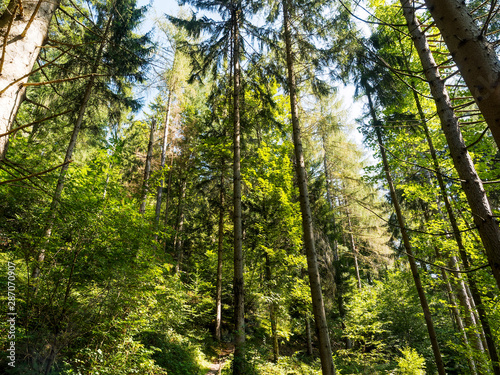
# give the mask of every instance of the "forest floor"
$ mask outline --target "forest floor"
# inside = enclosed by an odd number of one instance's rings
[[[206,375],[216,375],[220,374],[223,367],[224,366],[228,356],[234,352],[234,345],[232,344],[226,344],[225,346],[221,348],[216,362],[215,362],[211,365],[210,370]]]

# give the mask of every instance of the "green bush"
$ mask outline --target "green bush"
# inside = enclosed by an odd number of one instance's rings
[[[424,357],[419,354],[416,350],[410,347],[407,347],[400,351],[404,355],[397,360],[398,363],[397,372],[398,375],[425,375],[425,361]]]

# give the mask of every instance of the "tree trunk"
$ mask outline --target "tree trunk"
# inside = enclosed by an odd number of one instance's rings
[[[446,373],[443,361],[441,355],[427,299],[424,292],[413,253],[409,237],[407,233],[405,223],[393,183],[385,151],[377,117],[374,109],[369,90],[367,90],[368,102],[371,115],[374,123],[374,127],[379,145],[386,177],[397,218],[403,239],[403,243],[408,256],[408,260],[422,308],[436,364],[439,375],[445,375]]]
[[[181,182],[178,209],[177,217],[176,230],[174,244],[174,251],[177,257],[177,262],[175,270],[176,273],[180,272],[183,258],[183,246],[182,235],[184,220],[184,204],[186,193],[186,186],[187,180],[185,177]]]
[[[112,167],[112,163],[110,162],[108,166],[108,170],[106,176],[105,185],[103,191],[102,200],[104,200],[106,198],[108,186],[109,186],[110,175],[110,171]]]
[[[470,352],[469,347],[469,342],[467,332],[465,328],[464,323],[461,318],[460,312],[457,306],[455,295],[446,271],[443,269],[441,269],[441,273],[446,289],[448,295],[452,313],[457,326],[458,331],[461,333],[464,344],[467,349],[467,361],[472,375],[477,375],[477,367],[475,362],[474,357]],[[438,248],[434,245],[435,252],[437,257],[441,256],[440,255]]]
[[[456,64],[476,103],[484,117],[490,129],[498,148],[500,149],[500,62],[492,44],[486,40],[486,29],[481,30],[475,23],[468,11],[465,2],[457,0],[424,0]]]
[[[240,9],[232,9],[233,26],[232,35],[233,54],[232,58],[233,66],[233,146],[234,150],[233,159],[233,200],[234,252],[234,297],[235,345],[233,375],[241,375],[244,373],[245,361],[245,349],[244,294],[244,265],[242,245],[242,218],[241,195],[240,141],[241,137],[240,130],[240,75],[239,54],[240,44],[239,25]]]
[[[420,118],[422,127],[428,144],[435,173],[448,217],[464,268],[468,271],[469,267],[468,258],[459,227],[452,207],[449,199],[447,189],[442,176],[441,169],[423,110],[417,93],[413,91],[415,101]],[[475,326],[477,321],[466,290],[466,287],[460,275],[457,271],[454,277],[458,280],[457,291],[457,295],[461,304],[465,311],[465,321],[468,328],[468,332],[475,337],[470,337],[476,348],[481,351],[484,350],[481,340],[481,336],[477,337],[477,332],[470,328]],[[481,301],[475,281],[471,275],[467,272],[467,277],[470,285],[475,291],[474,295],[481,306]],[[480,321],[484,331],[491,332],[487,317],[484,313],[480,315]],[[489,352],[493,354],[493,358],[498,358],[495,346],[491,338],[491,333],[487,342],[489,348]],[[459,271],[455,257],[450,258],[454,269],[455,268]]]
[[[153,151],[154,138],[154,134],[156,130],[156,120],[153,119],[151,123],[150,134],[147,153],[145,165],[144,176],[143,189],[143,194],[140,209],[139,211],[141,215],[145,213],[148,191],[150,174],[151,170],[151,162]]]
[[[345,319],[346,313],[344,305],[344,289],[341,273],[342,265],[338,253],[338,245],[336,237],[337,229],[334,212],[333,198],[330,189],[330,183],[331,179],[328,167],[328,160],[326,152],[326,146],[325,137],[323,133],[322,139],[324,154],[323,160],[325,173],[326,185],[327,198],[332,214],[332,225],[334,232],[333,249],[333,270],[335,286],[336,286],[334,298],[338,306],[342,330],[345,330]],[[348,337],[344,337],[345,348],[349,350],[352,346],[352,342]]]
[[[277,330],[276,310],[277,306],[275,301],[271,295],[271,301],[269,304],[269,308],[271,327],[272,340],[273,350],[273,362],[277,364],[279,357],[279,344]],[[271,267],[270,261],[268,252],[265,255],[266,265],[265,263],[266,273],[266,280],[268,284],[268,288],[271,293],[273,293],[274,289],[271,285],[272,278]]]
[[[311,330],[309,318],[306,316],[305,320],[306,330],[307,349],[307,354],[312,357],[313,351],[311,334]]]
[[[357,280],[358,288],[358,290],[362,288],[359,269],[358,262],[357,254],[357,250],[354,239],[352,227],[348,208],[346,208],[346,213],[348,222],[348,226],[350,241],[352,251],[354,259],[355,271]],[[346,202],[346,207],[347,205],[347,200]]]
[[[421,29],[413,7],[408,0],[400,0],[408,27],[418,53],[437,108],[437,110],[455,167],[462,182],[462,186],[472,211],[474,222],[478,229],[490,265],[499,288],[500,286],[500,230],[493,216],[488,199],[484,190],[482,182],[475,169],[461,134],[458,120],[455,116],[444,82],[440,77],[439,72],[429,48],[425,35]]]
[[[23,1],[24,15],[20,14],[17,0],[11,0],[8,7],[0,18],[0,27],[5,34],[10,25],[9,34],[3,37],[1,43],[5,50],[2,54],[1,60],[0,77],[0,134],[4,134],[10,130],[15,119],[20,106],[25,97],[25,88],[23,84],[27,82],[37,58],[47,36],[50,21],[55,11],[59,6],[61,0],[43,1],[37,10],[37,2]],[[9,135],[0,137],[0,161],[5,157]],[[31,24],[29,24],[32,17],[34,17]]]
[[[170,200],[171,187],[172,173],[174,154],[172,151],[171,156],[170,165],[168,175],[167,189],[166,198],[166,202],[165,207],[166,205],[165,212],[165,225],[167,225],[168,221],[169,208]]]
[[[167,140],[168,142],[169,124],[172,93],[172,89],[171,88],[168,93],[166,112],[163,139],[161,155],[161,166],[162,174],[164,169],[166,160],[166,154],[168,145]],[[155,219],[154,226],[156,232],[158,227],[161,209],[162,196],[164,179],[162,177],[160,180],[160,184],[157,189],[157,196],[155,210]],[[158,234],[155,234],[155,241],[158,237]]]
[[[478,312],[478,309],[475,301],[475,297],[473,297],[470,286],[466,284],[465,287],[469,300],[471,303],[472,311],[476,322],[480,321],[481,323],[480,337],[484,348],[488,348],[488,343],[486,340],[485,331],[483,326],[482,325],[483,323],[481,318]],[[489,328],[489,323],[488,325],[488,330]]]
[[[223,253],[224,231],[224,203],[225,199],[224,188],[224,161],[222,165],[220,183],[220,201],[218,231],[217,273],[216,280],[216,321],[215,334],[217,341],[221,341],[221,330],[222,308],[222,267]]]
[[[293,139],[296,162],[296,173],[300,196],[304,242],[306,253],[313,309],[319,342],[319,349],[323,375],[332,375],[336,374],[333,362],[331,347],[322,294],[320,277],[318,269],[311,212],[310,208],[304,157],[302,147],[298,111],[294,65],[294,59],[292,49],[292,45],[288,4],[286,0],[282,2],[283,10],[287,70],[288,74],[288,86],[290,99],[293,134]]]

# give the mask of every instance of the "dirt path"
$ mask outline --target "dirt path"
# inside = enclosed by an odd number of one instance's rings
[[[210,368],[210,371],[205,375],[219,375],[225,363],[227,358],[230,354],[234,352],[234,346],[231,344],[227,344],[226,346],[222,348],[218,356],[217,362],[213,363]]]

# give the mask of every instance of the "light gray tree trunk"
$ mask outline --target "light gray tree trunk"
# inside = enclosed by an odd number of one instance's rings
[[[499,149],[500,149],[500,62],[493,46],[486,39],[486,29],[482,30],[478,27],[469,13],[464,1],[454,0],[424,0],[448,48],[450,53],[476,102],[488,125]]]
[[[362,288],[360,275],[358,261],[358,254],[354,239],[353,230],[351,223],[349,211],[348,207],[346,207],[346,213],[348,226],[351,249],[353,254],[354,260],[355,270],[358,287],[358,290]],[[348,206],[348,203],[346,199],[346,206]]]
[[[166,156],[168,144],[169,125],[172,94],[172,87],[168,93],[165,121],[163,139],[160,164],[161,163],[162,173],[164,169],[166,161]],[[158,226],[160,217],[162,196],[164,180],[162,177],[160,180],[160,184],[157,189],[157,196],[155,210],[155,220],[154,225],[155,231],[158,230]],[[157,239],[159,235],[155,234],[155,239]]]
[[[311,332],[310,322],[308,317],[306,316],[305,320],[306,330],[307,349],[307,354],[310,356],[312,356],[313,352]]]
[[[181,182],[178,210],[177,218],[176,231],[174,243],[174,250],[177,256],[177,262],[175,270],[176,273],[180,272],[182,266],[183,256],[183,245],[182,236],[184,221],[184,206],[186,191],[187,178],[183,178]]]
[[[149,181],[151,170],[151,162],[153,151],[154,138],[154,134],[156,130],[156,120],[153,119],[151,123],[149,140],[146,159],[145,164],[144,176],[143,187],[143,194],[140,207],[140,215],[145,213],[148,191],[149,191]]]
[[[216,278],[216,321],[215,334],[217,341],[221,341],[222,304],[222,267],[223,253],[224,231],[224,206],[225,202],[224,179],[224,161],[222,163],[220,182],[219,218],[218,229],[217,275]]]
[[[25,97],[25,88],[23,84],[27,82],[40,51],[46,39],[50,22],[55,11],[59,6],[61,0],[43,1],[38,8],[36,1],[22,1],[23,12],[21,16],[18,0],[11,0],[7,8],[0,18],[0,28],[4,34],[9,31],[0,41],[5,48],[5,52],[0,52],[2,55],[0,75],[0,135],[8,132],[11,128],[21,104]],[[9,136],[0,137],[0,161],[5,157]]]

